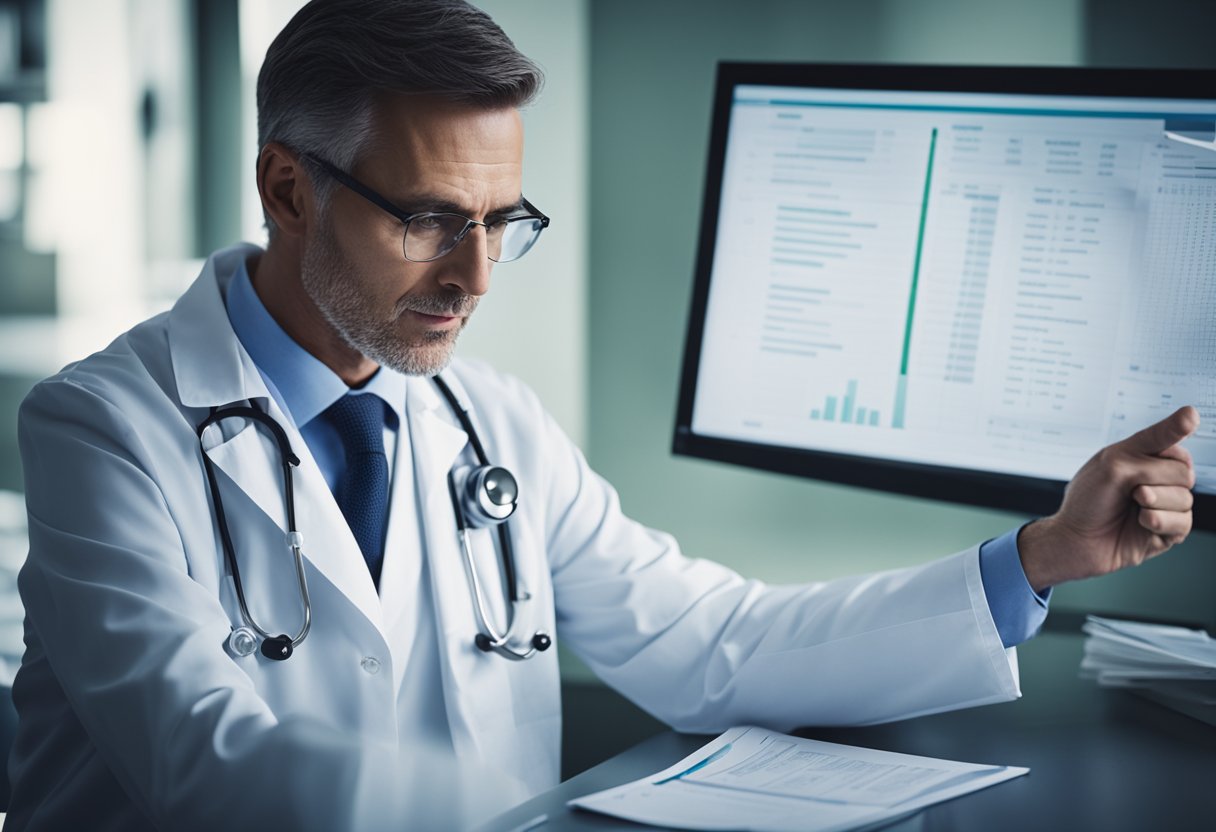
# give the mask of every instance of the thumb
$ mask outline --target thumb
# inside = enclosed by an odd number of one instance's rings
[[[1166,418],[1141,430],[1124,440],[1121,444],[1129,451],[1155,455],[1177,444],[1193,433],[1199,427],[1199,413],[1193,406],[1184,406]]]

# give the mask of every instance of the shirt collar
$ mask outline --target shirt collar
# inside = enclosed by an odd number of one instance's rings
[[[228,316],[237,337],[273,390],[279,393],[280,403],[299,429],[304,427],[350,390],[339,376],[290,337],[267,311],[253,287],[243,258],[227,288],[226,299]],[[376,394],[388,405],[390,427],[396,428],[404,417],[404,407],[407,385],[405,375],[382,366],[358,392]]]

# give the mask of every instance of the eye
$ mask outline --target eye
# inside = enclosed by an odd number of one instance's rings
[[[421,231],[435,231],[440,229],[443,225],[442,218],[438,215],[428,214],[416,217],[410,221],[412,226]]]

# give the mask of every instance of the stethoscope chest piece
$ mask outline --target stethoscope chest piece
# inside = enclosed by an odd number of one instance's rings
[[[459,468],[453,471],[452,475],[464,522],[472,528],[486,528],[503,522],[513,514],[517,506],[519,489],[517,481],[508,469],[498,466],[486,464]]]

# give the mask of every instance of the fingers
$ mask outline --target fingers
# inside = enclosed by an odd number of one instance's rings
[[[1199,424],[1199,413],[1193,406],[1185,406],[1164,419],[1139,431],[1118,444],[1128,450],[1144,454],[1159,454],[1183,440],[1197,429]]]
[[[1144,528],[1163,538],[1167,543],[1173,545],[1181,542],[1189,534],[1192,524],[1192,515],[1189,511],[1185,512],[1165,511],[1153,509],[1141,509],[1139,513],[1139,524]]]
[[[1169,512],[1189,512],[1193,508],[1194,498],[1190,489],[1177,486],[1159,486],[1139,485],[1132,491],[1132,496],[1136,503],[1145,508]]]
[[[1191,453],[1185,448],[1180,445],[1174,445],[1158,453],[1157,456],[1164,458],[1168,458],[1178,460],[1186,464],[1188,468],[1193,468],[1193,459]]]
[[[1186,460],[1175,458],[1150,457],[1146,458],[1130,458],[1125,455],[1109,461],[1109,477],[1130,490],[1137,486],[1175,486],[1187,489],[1194,487],[1195,477],[1193,466]]]
[[[1138,522],[1145,529],[1160,537],[1165,548],[1181,543],[1189,534],[1193,521],[1192,511],[1194,499],[1191,489],[1194,483],[1193,469],[1189,456],[1183,457],[1171,454],[1173,468],[1165,468],[1165,476],[1177,475],[1180,469],[1186,473],[1186,485],[1139,484],[1132,491],[1132,499],[1142,507],[1138,515]],[[1186,452],[1180,448],[1172,448],[1178,451]],[[1157,466],[1158,471],[1162,470],[1161,466]]]

